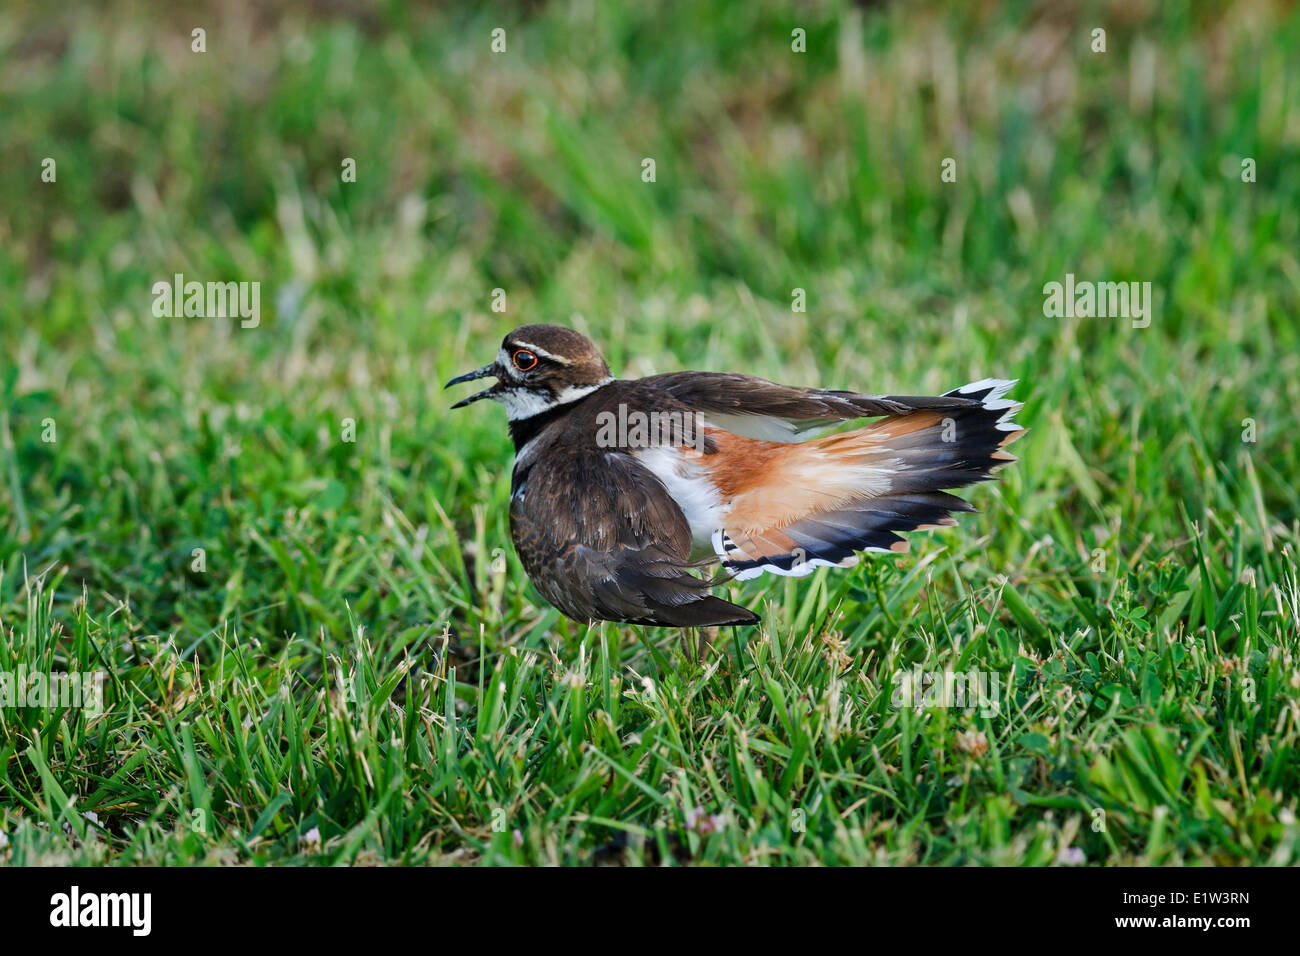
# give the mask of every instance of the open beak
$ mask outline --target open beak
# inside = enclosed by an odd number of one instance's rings
[[[499,377],[496,364],[492,363],[452,379],[445,384],[444,388],[448,388],[454,385],[491,376]],[[497,390],[498,384],[489,388],[471,395],[451,406],[453,409],[462,407],[482,399],[489,398]]]

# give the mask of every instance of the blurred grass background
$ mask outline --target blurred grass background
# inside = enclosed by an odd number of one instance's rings
[[[389,3],[6,5],[0,26],[0,666],[105,667],[115,676],[107,715],[2,710],[0,823],[17,861],[582,861],[626,838],[633,858],[741,862],[1059,862],[1079,848],[1090,862],[1291,862],[1297,848],[1297,512],[1300,274],[1300,18],[1289,4],[1124,3],[794,5],[539,3],[464,9]],[[763,631],[724,640],[716,669],[682,665],[667,634],[613,626],[587,637],[539,600],[507,544],[510,445],[501,414],[483,406],[451,414],[438,383],[488,360],[510,327],[539,320],[574,326],[595,338],[620,376],[696,367],[879,393],[934,393],[986,375],[1020,377],[1029,434],[999,486],[972,492],[984,514],[852,574],[733,586],[731,597],[765,613]],[[916,662],[1013,674],[1015,711],[996,719],[891,708],[891,673]],[[1154,321],[1043,317],[1043,285],[1070,272],[1082,279],[1152,282]],[[153,316],[153,283],[185,278],[261,282],[262,324]],[[205,28],[207,53],[191,52],[192,28]],[[957,182],[940,181],[943,158],[956,159]],[[40,181],[43,158],[57,161],[57,182]],[[697,806],[731,822],[702,828]]]

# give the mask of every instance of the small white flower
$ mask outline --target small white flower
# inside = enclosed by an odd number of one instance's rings
[[[685,820],[687,829],[703,835],[707,835],[716,832],[724,827],[726,822],[725,817],[721,815],[709,815],[702,807],[696,807],[686,811]]]
[[[1086,862],[1086,857],[1082,849],[1072,846],[1063,849],[1058,856],[1058,862],[1066,866],[1072,866],[1081,865]]]

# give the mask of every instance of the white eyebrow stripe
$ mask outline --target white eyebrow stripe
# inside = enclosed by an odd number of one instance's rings
[[[570,360],[549,352],[546,350],[526,342],[518,342],[513,345],[516,350],[521,349],[525,349],[534,353],[540,357],[566,365],[571,365]]]

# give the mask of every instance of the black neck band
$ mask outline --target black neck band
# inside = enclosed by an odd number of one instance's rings
[[[517,452],[521,449],[547,426],[571,408],[574,403],[556,404],[548,409],[526,418],[509,421],[509,429]]]

